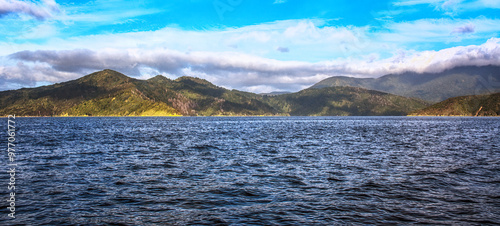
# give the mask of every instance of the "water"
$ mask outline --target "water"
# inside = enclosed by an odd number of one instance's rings
[[[500,118],[422,118],[400,117],[272,117],[238,118],[198,117],[188,118],[132,118],[106,117],[102,118],[17,118],[18,158],[16,220],[7,219],[7,202],[1,201],[2,213],[0,224],[48,224],[52,225],[103,224],[143,225],[154,224],[260,225],[393,224],[425,223],[430,224],[500,224]],[[4,182],[2,199],[8,199],[7,189],[8,173],[2,173],[0,180]],[[7,163],[6,151],[0,161]],[[6,146],[6,136],[2,137],[2,145]]]

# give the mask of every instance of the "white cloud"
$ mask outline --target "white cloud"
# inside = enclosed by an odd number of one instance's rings
[[[408,70],[420,72],[445,70],[454,66],[469,65],[498,64],[498,39],[493,38],[487,43],[477,46],[463,46],[435,51],[424,51],[432,48],[420,48],[421,43],[437,45],[452,43],[458,45],[460,40],[472,43],[484,42],[484,37],[496,37],[499,31],[500,20],[495,19],[478,18],[469,20],[427,19],[399,23],[385,22],[375,29],[368,26],[361,27],[351,26],[328,26],[324,20],[293,20],[279,21],[237,28],[215,29],[206,31],[186,30],[170,27],[152,31],[96,35],[65,38],[50,38],[41,44],[27,43],[0,43],[0,56],[10,55],[10,59],[1,61],[0,80],[0,89],[19,86],[8,86],[4,84],[21,84],[30,86],[43,82],[58,82],[76,78],[89,73],[107,68],[114,69],[131,76],[144,78],[161,73],[173,78],[183,75],[197,76],[226,87],[258,92],[266,92],[274,90],[286,90],[295,91],[313,84],[324,78],[337,75],[367,77],[375,77],[390,73],[398,73]],[[51,21],[46,21],[30,32],[33,37],[58,32],[49,25]]]
[[[396,1],[392,4],[399,6],[409,6],[421,4],[434,4],[444,1],[442,0],[399,0],[401,1]]]
[[[354,55],[367,51],[373,52],[381,49],[376,45],[370,45],[372,40],[367,36],[368,27],[350,27],[322,26],[325,22],[321,20],[287,20],[235,28],[217,29],[205,31],[190,30],[168,27],[159,30],[151,31],[95,35],[65,38],[50,38],[41,45],[26,43],[21,44],[5,43],[0,43],[0,47],[10,45],[16,48],[0,48],[0,55],[7,55],[12,53],[11,49],[44,50],[60,50],[80,48],[88,48],[94,50],[106,48],[126,49],[131,48],[153,49],[164,48],[185,52],[193,50],[200,51],[236,51],[268,58],[285,60],[294,59],[314,62],[321,60]],[[277,46],[285,46],[295,51],[285,54],[275,51]],[[24,36],[37,37],[36,32],[31,32]],[[56,30],[40,30],[41,34],[45,32],[59,32]]]
[[[458,66],[483,65],[500,65],[500,39],[493,38],[481,45],[461,46],[435,51],[401,51],[390,58],[380,59],[376,56],[371,56],[364,59],[338,60],[323,61],[314,63],[295,61],[280,61],[251,55],[232,52],[193,52],[187,53],[168,49],[154,50],[130,49],[126,50],[106,49],[95,51],[84,49],[57,51],[23,51],[11,55],[10,59],[18,62],[17,65],[8,66],[0,68],[0,76],[2,80],[22,83],[25,78],[29,85],[38,82],[58,82],[76,78],[82,75],[107,68],[114,69],[129,75],[140,77],[150,77],[145,72],[161,73],[171,77],[186,75],[204,78],[218,85],[254,92],[268,92],[274,90],[284,90],[297,91],[330,76],[376,77],[386,74],[412,71],[420,73],[427,72],[438,72]]]
[[[53,17],[54,13],[59,12],[59,7],[57,3],[53,0],[44,0],[43,3],[36,3],[24,1],[12,0],[0,0],[0,16],[11,14],[25,14],[33,17],[39,20],[42,20]]]
[[[468,20],[458,19],[453,20],[449,19],[425,19],[413,21],[397,23],[387,23],[386,27],[388,31],[379,34],[380,42],[389,43],[397,43],[401,46],[402,45],[411,46],[420,43],[446,43],[455,42],[468,39],[469,40],[477,39],[480,37],[495,37],[500,30],[497,25],[500,23],[500,20],[496,19],[477,18]],[[464,39],[457,40],[455,34],[460,33],[459,30],[462,33],[474,33],[476,36],[461,37]]]
[[[500,8],[500,1],[496,0],[479,0],[478,3],[486,7],[493,8],[498,8],[496,9]]]
[[[496,0],[467,0],[469,1],[463,0],[398,0],[393,3],[393,5],[398,6],[409,7],[417,5],[426,4],[434,6],[436,10],[440,11],[444,11],[444,13],[449,15],[453,15],[461,13],[465,11],[476,10],[480,10],[484,9],[493,8],[500,9],[500,1]]]
[[[17,37],[21,40],[25,41],[31,39],[43,39],[53,37],[59,33],[58,29],[53,25],[49,23],[42,23],[40,24],[35,26],[28,29],[27,30],[22,37]]]
[[[398,57],[394,57],[391,59],[383,60],[384,68],[392,73],[398,73],[406,71],[412,71],[420,73],[429,72],[441,72],[447,69],[459,66],[475,66],[496,65],[500,65],[500,39],[496,38],[491,38],[485,43],[481,45],[462,46],[445,49],[438,51],[434,51],[412,52],[409,56],[405,55]]]
[[[436,7],[436,9],[441,10],[439,9],[446,10],[452,8],[458,4],[462,2],[462,0],[401,0],[393,3],[396,6],[411,6],[423,4],[427,4],[432,5]]]
[[[103,1],[97,1],[92,3],[91,1],[92,5],[86,7],[95,9],[91,13],[83,11],[78,7],[66,7],[66,14],[63,14],[55,18],[66,23],[91,23],[95,25],[98,24],[116,24],[130,22],[134,20],[132,18],[159,13],[162,10],[156,9],[145,9],[137,6],[138,2],[124,2],[122,6],[123,8],[110,6],[111,2],[107,3],[103,3]],[[125,8],[128,10],[123,10]]]
[[[144,49],[168,49],[183,52],[197,51],[214,52],[229,52],[233,51],[261,57],[282,60],[296,60],[314,62],[340,58],[351,57],[360,58],[366,55],[377,53],[384,57],[392,55],[395,49],[413,49],[422,43],[433,43],[437,45],[441,43],[456,43],[460,41],[475,40],[484,41],[483,37],[495,37],[499,31],[500,20],[496,19],[477,18],[468,20],[430,19],[396,23],[392,22],[385,22],[378,27],[334,26],[325,26],[325,20],[287,20],[235,28],[204,30],[184,30],[172,27],[167,27],[159,30],[151,31],[94,35],[63,38],[49,38],[41,44],[23,42],[18,44],[10,42],[6,43],[0,43],[0,55],[6,55],[22,50],[63,50],[85,48],[92,50],[98,50],[106,48],[121,49],[139,48]],[[26,30],[25,33],[17,36],[25,39],[32,38],[49,37],[53,34],[61,33],[51,23],[47,22]],[[474,32],[457,38],[459,28],[463,27],[462,32],[466,32],[470,25],[474,25]],[[293,50],[286,54],[276,51],[277,47],[285,47]]]

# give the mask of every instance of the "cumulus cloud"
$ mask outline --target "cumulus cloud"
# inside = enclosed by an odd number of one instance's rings
[[[108,34],[74,37],[67,39],[54,38],[40,45],[33,43],[22,44],[0,43],[0,55],[9,55],[6,59],[0,59],[0,90],[15,87],[65,81],[107,68],[116,70],[130,76],[143,79],[160,73],[174,79],[182,75],[201,77],[221,86],[255,92],[286,91],[297,91],[328,77],[335,76],[375,77],[391,73],[400,73],[405,71],[426,72],[437,72],[457,66],[474,65],[499,64],[499,39],[494,38],[479,46],[460,46],[439,51],[407,50],[422,43],[428,44],[456,42],[454,33],[463,34],[474,33],[474,35],[464,35],[463,39],[471,40],[480,37],[493,37],[498,31],[498,19],[479,18],[467,20],[427,19],[398,23],[390,22],[384,23],[384,31],[372,32],[369,26],[362,27],[350,26],[327,26],[327,22],[320,20],[287,20],[235,28],[217,29],[206,31],[191,31],[168,27],[154,31]],[[40,26],[40,30],[50,31],[49,27]]]
[[[278,61],[239,53],[227,52],[223,53],[203,52],[193,52],[187,53],[171,50],[164,50],[146,51],[137,49],[123,50],[109,49],[97,52],[86,49],[78,49],[74,50],[54,51],[21,51],[8,56],[14,60],[39,66],[49,67],[58,72],[68,73],[67,76],[76,73],[88,73],[106,68],[114,69],[129,75],[137,77],[141,76],[143,71],[155,72],[169,75],[171,77],[187,75],[207,78],[217,84],[233,88],[246,88],[263,84],[280,87],[279,89],[287,87],[298,89],[317,80],[318,79],[309,79],[325,69],[323,68],[316,68],[311,63],[291,61]]]
[[[485,43],[478,46],[474,45],[466,46],[461,46],[445,49],[438,51],[429,51],[417,52],[405,55],[398,60],[396,56],[392,58],[397,61],[392,62],[385,60],[385,68],[387,68],[394,73],[399,73],[405,71],[412,71],[420,73],[428,72],[431,73],[436,73],[459,66],[475,66],[500,65],[500,38],[491,38]]]
[[[399,48],[410,49],[414,46],[423,46],[422,42],[428,44],[425,48],[432,48],[437,45],[437,48],[444,48],[443,44],[454,43],[462,40],[473,44],[477,39],[485,37],[496,37],[500,20],[496,19],[477,18],[465,20],[437,19],[425,19],[414,21],[396,22],[387,22],[383,24],[383,29],[373,28],[369,26],[327,26],[325,20],[289,20],[246,26],[238,28],[230,28],[206,30],[185,30],[173,27],[167,27],[153,31],[134,32],[111,34],[103,34],[65,38],[49,38],[40,45],[34,42],[16,43],[0,43],[0,55],[7,55],[19,50],[30,50],[45,49],[60,50],[80,48],[87,48],[98,51],[105,48],[124,49],[134,48],[151,49],[162,48],[184,52],[193,50],[211,52],[235,51],[272,59],[285,60],[294,60],[314,62],[342,57],[358,57],[374,53],[378,53],[384,57],[390,56],[394,50]],[[43,24],[31,29],[24,29],[31,32],[20,37],[29,38],[49,37],[53,35],[63,35],[51,24]],[[455,28],[460,27],[468,24],[475,24],[474,35],[464,35],[457,38],[457,33],[452,33]],[[285,47],[291,49],[287,54],[277,51],[277,47]]]
[[[53,0],[45,0],[40,3],[35,3],[27,1],[9,0],[0,0],[0,16],[4,16],[10,14],[25,14],[33,17],[39,20],[43,20],[52,17],[54,13],[59,12],[59,7],[57,3]]]
[[[17,61],[17,65],[0,68],[0,78],[13,82],[32,84],[39,81],[59,82],[75,78],[99,70],[110,68],[132,76],[145,78],[157,74],[163,74],[172,78],[185,75],[204,78],[216,84],[221,86],[255,92],[266,92],[279,90],[298,91],[328,77],[335,76],[376,77],[392,73],[400,73],[411,71],[420,73],[429,72],[440,72],[457,66],[486,65],[500,65],[500,38],[493,38],[481,45],[461,46],[435,51],[402,51],[389,58],[381,59],[371,56],[365,59],[353,60],[336,60],[316,62],[290,61],[282,61],[233,52],[192,52],[188,53],[165,49],[155,50],[129,49],[125,50],[107,49],[96,51],[85,49],[64,50],[60,51],[46,50],[17,52],[9,56],[10,60]],[[148,75],[144,73],[156,73]]]
[[[60,71],[53,69],[50,65],[42,64],[31,64],[22,62],[18,62],[17,64],[9,66],[0,66],[0,90],[6,90],[16,88],[31,87],[36,86],[42,84],[51,84],[81,77],[81,74],[68,72]]]
[[[11,49],[23,49],[29,50],[46,49],[59,50],[80,48],[84,47],[95,50],[106,48],[125,49],[131,48],[154,49],[163,48],[185,52],[191,50],[212,52],[227,51],[236,51],[268,58],[286,60],[290,59],[308,61],[317,61],[339,57],[358,55],[362,52],[374,52],[387,51],[388,48],[372,43],[376,37],[368,37],[368,27],[361,27],[351,26],[347,27],[337,26],[324,26],[325,21],[319,20],[285,20],[242,27],[207,30],[185,30],[173,27],[167,27],[153,31],[134,32],[111,34],[103,34],[65,38],[51,38],[39,45],[33,42],[24,44],[0,43],[0,55],[7,55],[12,53]],[[43,25],[33,29],[32,35],[25,34],[23,38],[35,38],[39,35],[55,33],[59,30],[51,29],[50,25]],[[276,51],[276,47],[285,47],[293,50],[286,54]],[[12,48],[8,46],[16,46]]]

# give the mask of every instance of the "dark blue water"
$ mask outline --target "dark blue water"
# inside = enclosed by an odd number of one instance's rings
[[[198,118],[18,118],[17,149],[18,153],[16,219],[8,219],[7,201],[2,201],[0,224],[98,225],[115,223],[127,225],[176,224],[238,225],[245,224],[267,225],[396,224],[424,223],[429,224],[500,224],[500,118],[422,118],[400,117],[283,117],[235,118],[202,117]],[[7,187],[8,173],[1,173],[0,184],[4,200],[8,198]],[[6,151],[0,160],[7,164]],[[2,145],[6,146],[6,136],[2,136]]]

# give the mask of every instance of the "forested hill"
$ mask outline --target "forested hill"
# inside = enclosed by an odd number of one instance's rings
[[[217,115],[236,116],[259,115],[404,115],[427,106],[424,101],[360,88],[340,87],[317,89],[309,89],[290,94],[274,95],[263,95],[222,88],[202,79],[190,77],[181,77],[175,80],[169,79],[160,75],[147,80],[134,79],[113,70],[104,70],[90,74],[78,79],[53,85],[0,92],[0,115],[15,114],[19,116],[213,116]]]
[[[391,74],[383,76],[379,78],[357,78],[338,76],[328,78],[312,86],[312,88],[319,88],[345,86],[357,87],[385,92],[407,97],[412,97],[434,102],[438,102],[453,97],[471,95],[489,94],[497,92],[500,92],[500,66],[464,66],[454,68],[438,73],[422,73],[408,72],[400,74]]]
[[[410,114],[410,115],[431,116],[500,116],[500,93],[494,93],[496,94],[484,95],[480,95],[464,96],[451,98]]]

